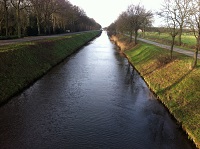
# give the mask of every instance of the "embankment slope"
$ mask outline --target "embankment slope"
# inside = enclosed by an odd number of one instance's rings
[[[191,69],[193,58],[182,54],[177,53],[173,53],[174,59],[170,60],[169,56],[170,51],[148,44],[141,42],[135,46],[130,47],[130,43],[125,39],[126,37],[118,36],[113,38],[118,46],[123,45],[122,47],[124,51],[124,53],[132,64],[138,71],[144,79],[150,88],[165,106],[169,109],[170,113],[174,116],[188,134],[193,141],[194,141],[198,148],[200,148],[200,86],[199,88],[200,80],[200,63],[198,63],[198,67],[194,69]]]
[[[61,62],[61,61],[87,43],[94,38],[100,34],[100,31],[95,31],[91,32],[79,33],[72,35],[46,39],[38,41],[26,42],[4,46],[0,46],[0,100],[0,104],[6,103],[12,96],[21,91],[43,75],[54,66]]]

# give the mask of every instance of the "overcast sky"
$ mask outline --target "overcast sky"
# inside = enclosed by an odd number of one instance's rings
[[[146,10],[151,10],[154,12],[157,10],[159,10],[163,0],[68,0],[74,5],[76,5],[83,9],[86,13],[88,17],[95,19],[96,21],[97,22],[103,26],[101,27],[106,27],[116,20],[120,13],[126,10],[128,6],[128,5],[132,4],[136,5],[139,4],[144,6]],[[156,18],[155,21],[154,26],[158,26],[159,22]]]

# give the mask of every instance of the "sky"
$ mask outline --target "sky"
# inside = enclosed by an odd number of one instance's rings
[[[103,27],[107,27],[108,26],[116,20],[121,13],[127,9],[128,5],[132,4],[136,5],[138,4],[143,5],[146,10],[152,10],[152,12],[156,12],[154,11],[159,10],[163,1],[164,0],[68,0],[74,5],[76,5],[83,9],[88,17],[92,18]],[[155,26],[159,26],[160,20],[157,18],[153,19],[155,20],[153,24]]]

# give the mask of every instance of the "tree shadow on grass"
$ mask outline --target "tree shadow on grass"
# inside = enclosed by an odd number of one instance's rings
[[[173,57],[173,59],[172,59],[168,56],[161,56],[157,58],[156,61],[155,68],[149,72],[147,72],[143,75],[149,75],[155,71],[162,68],[163,67],[164,67],[168,64],[176,60],[177,58],[178,57]]]
[[[194,69],[192,69],[190,70],[176,81],[171,85],[165,88],[158,91],[157,94],[163,93],[169,90],[170,90],[178,84],[191,73]],[[200,66],[199,65],[199,67],[200,67]]]
[[[163,67],[164,66],[158,66],[156,67],[152,70],[150,72],[146,72],[144,75],[144,76],[149,75],[155,71]]]

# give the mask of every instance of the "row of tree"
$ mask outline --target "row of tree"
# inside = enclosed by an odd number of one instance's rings
[[[146,29],[146,28],[151,26],[152,24],[153,14],[151,11],[147,11],[143,6],[137,5],[131,5],[129,6],[128,6],[127,10],[123,12],[119,15],[118,19],[108,27],[108,31],[116,33],[116,32],[125,33],[129,33],[130,37],[130,43],[132,40],[132,35],[134,35],[135,44],[137,44],[138,30],[141,29],[144,33]]]
[[[77,6],[73,5],[67,0],[0,0],[0,36],[8,36],[17,35],[18,37],[30,35],[52,34],[72,31],[72,32],[76,31],[93,30],[102,28],[94,19],[88,17],[82,9]]]
[[[200,0],[165,0],[164,3],[161,8],[156,14],[165,20],[165,24],[164,28],[159,28],[169,33],[172,38],[171,49],[171,57],[172,59],[173,46],[174,48],[175,41],[175,37],[178,36],[178,44],[181,45],[182,43],[182,36],[183,30],[188,30],[192,31],[196,39],[196,48],[194,56],[194,60],[193,67],[196,67],[197,63],[197,60],[198,52],[200,49]],[[147,10],[143,7],[139,5],[130,5],[127,9],[126,11],[119,15],[118,19],[108,27],[108,30],[114,32],[130,33],[130,42],[132,39],[132,34],[134,33],[135,38],[135,43],[137,43],[137,40],[138,30],[142,30],[143,34],[144,34],[146,29],[152,28],[153,16],[154,16],[152,12]]]

